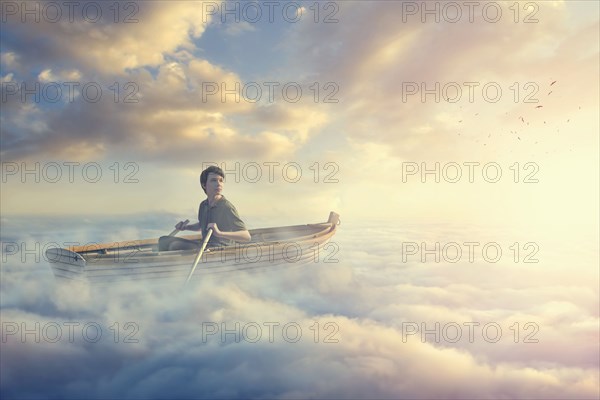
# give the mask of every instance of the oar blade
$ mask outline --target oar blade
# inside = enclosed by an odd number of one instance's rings
[[[213,230],[209,229],[206,236],[203,241],[201,248],[198,253],[195,259],[190,272],[186,280],[186,284],[190,281],[191,277],[192,277],[198,263],[201,258],[203,253],[212,234]]]

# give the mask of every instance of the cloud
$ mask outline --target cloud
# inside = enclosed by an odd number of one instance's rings
[[[463,149],[495,157],[514,148],[514,142],[482,141],[482,135],[494,132],[497,139],[502,133],[524,128],[516,123],[520,114],[535,119],[536,128],[528,127],[525,134],[540,141],[547,137],[548,130],[536,117],[530,104],[523,104],[524,86],[528,81],[536,84],[539,90],[534,97],[545,102],[551,77],[562,80],[561,102],[593,105],[597,101],[574,94],[585,92],[589,81],[596,82],[597,52],[592,36],[598,32],[597,22],[575,24],[566,11],[568,5],[562,2],[540,4],[537,10],[538,23],[515,23],[508,3],[494,3],[503,13],[498,23],[487,22],[481,8],[475,10],[472,23],[464,6],[458,23],[448,22],[449,12],[440,2],[438,16],[430,13],[422,23],[422,4],[406,2],[368,4],[342,3],[337,16],[341,22],[332,24],[297,24],[286,39],[296,45],[288,53],[291,71],[315,76],[322,81],[338,81],[342,107],[338,107],[329,124],[344,130],[349,138],[362,142],[372,142],[393,147],[395,156],[401,158],[447,159],[461,154]],[[499,85],[503,93],[498,103],[487,101],[482,92],[483,86],[490,82]],[[450,82],[461,88],[460,101],[449,103],[443,99],[443,87]],[[545,114],[545,120],[557,122],[559,114],[573,113],[577,107],[564,108],[554,103],[551,114]],[[469,101],[469,89],[463,82],[477,82],[473,101]],[[513,100],[516,81],[520,87],[520,100]],[[420,8],[414,15],[407,12],[407,5]],[[534,10],[522,10],[519,19],[532,14]],[[296,51],[303,54],[302,60],[296,60]],[[582,73],[576,76],[568,71],[578,70]],[[371,29],[355,29],[366,24]],[[424,89],[431,91],[423,100]],[[414,82],[416,90],[414,95],[410,91]],[[447,91],[448,97],[454,96],[455,91]],[[540,150],[528,145],[527,151]],[[538,134],[537,130],[544,128],[546,133]],[[482,123],[489,131],[481,132]],[[580,11],[580,7],[573,7],[572,12]],[[436,81],[441,85],[436,91]]]
[[[151,164],[141,175],[148,178],[144,187],[68,186],[19,186],[14,180],[3,193],[2,243],[26,244],[34,251],[2,256],[2,346],[0,392],[3,397],[128,398],[166,397],[367,398],[592,398],[598,397],[598,275],[597,235],[590,230],[589,195],[589,153],[597,144],[597,82],[597,21],[574,15],[595,10],[563,2],[540,3],[539,24],[515,24],[506,2],[502,22],[421,23],[419,14],[402,22],[402,2],[340,2],[337,23],[314,23],[306,8],[302,21],[287,28],[275,48],[288,59],[285,65],[270,66],[255,77],[243,68],[233,69],[199,44],[209,24],[198,2],[140,2],[136,23],[112,23],[108,2],[104,21],[94,24],[79,18],[74,23],[2,24],[2,82],[2,97],[2,161],[126,159]],[[127,284],[93,288],[57,284],[35,244],[123,240],[163,235],[179,216],[155,211],[165,206],[180,210],[190,192],[181,190],[174,173],[196,182],[201,161],[278,160],[282,165],[297,157],[310,184],[274,185],[266,207],[264,186],[231,186],[251,220],[297,222],[327,205],[342,212],[343,225],[324,256],[331,262],[202,277],[190,291],[177,284]],[[534,140],[562,154],[576,138],[585,152],[568,159],[549,159],[540,176],[549,185],[506,190],[508,185],[477,187],[399,184],[403,161],[506,157],[512,160],[531,159]],[[463,82],[496,80],[505,89],[502,103],[422,101],[419,93],[404,100],[402,82]],[[490,263],[477,254],[475,262],[420,262],[420,254],[402,261],[402,243],[474,241],[498,241],[504,250],[502,262]],[[21,93],[22,86],[73,80],[100,85],[104,94],[99,102],[87,101],[79,91],[72,102],[43,103]],[[243,99],[244,84],[253,81],[299,82],[304,95],[299,102]],[[31,204],[30,211],[72,213],[76,206],[123,213],[126,201],[143,214],[109,217],[15,217],[16,205]],[[523,84],[534,80],[544,107],[535,112],[532,104],[514,103],[511,85],[519,81],[520,96],[530,94]],[[573,221],[573,192],[586,228],[564,231],[552,225],[560,218]],[[515,248],[534,240],[539,263],[513,262]],[[220,33],[253,35],[269,31],[242,24]],[[324,185],[325,161],[332,162],[340,185]],[[326,82],[338,84],[337,103],[323,103]],[[521,223],[501,232],[487,224],[494,216],[508,223],[512,219]],[[460,224],[407,224],[408,218],[444,221],[452,216]],[[552,129],[527,130],[519,115],[533,125],[547,122]],[[580,117],[565,136],[557,134],[574,114]],[[55,344],[47,338],[59,324],[62,337]],[[320,183],[312,183],[314,159],[319,162]],[[66,323],[77,322],[75,339],[70,342]],[[512,132],[518,128],[523,146],[517,150]],[[103,331],[99,341],[90,340],[96,326]],[[24,338],[12,329],[35,329]],[[496,140],[484,151],[482,136]],[[494,341],[495,324],[502,329],[500,340]],[[320,98],[314,100],[314,83],[319,84]],[[477,322],[471,342],[469,322]],[[550,97],[544,88],[555,79]],[[303,337],[292,341],[299,326]]]
[[[314,144],[313,138],[342,131],[346,139],[344,153],[348,144],[370,142],[390,148],[391,157],[449,158],[475,145],[487,157],[496,157],[501,148],[512,149],[516,138],[496,131],[488,143],[480,143],[479,118],[508,128],[519,116],[531,112],[511,104],[487,104],[479,95],[475,104],[421,101],[421,94],[406,96],[406,82],[448,82],[497,80],[503,87],[505,98],[510,97],[512,83],[540,75],[535,70],[553,54],[555,75],[563,75],[572,65],[567,54],[579,53],[584,75],[596,66],[587,48],[567,44],[587,42],[594,32],[593,25],[579,29],[569,28],[560,6],[544,9],[545,24],[514,24],[508,17],[493,25],[478,17],[474,23],[422,23],[417,16],[398,26],[396,16],[402,16],[402,3],[385,3],[369,5],[343,4],[339,12],[345,23],[294,24],[282,40],[295,45],[282,50],[289,56],[288,67],[276,72],[282,83],[291,77],[302,82],[303,98],[298,104],[278,98],[275,104],[265,104],[266,91],[256,104],[244,98],[247,82],[239,73],[201,58],[194,41],[202,35],[209,22],[201,4],[178,2],[165,9],[158,3],[140,4],[138,23],[118,24],[107,20],[94,25],[83,19],[67,24],[40,23],[33,27],[35,33],[50,38],[36,54],[14,44],[33,40],[31,35],[18,35],[27,25],[10,21],[3,61],[8,74],[1,79],[28,86],[80,78],[73,103],[67,101],[63,86],[63,107],[43,107],[43,114],[30,126],[22,126],[10,116],[3,121],[3,140],[11,145],[2,149],[6,160],[48,157],[109,157],[129,149],[127,158],[155,159],[184,164],[192,154],[203,156],[219,152],[222,159],[289,157]],[[100,102],[91,103],[80,95],[81,85],[92,82],[104,90]],[[17,91],[9,95],[3,107],[23,109],[23,89],[10,86]],[[324,84],[333,82],[338,86],[334,96],[340,103],[324,104],[324,96],[331,94]],[[172,20],[180,21],[157,40],[146,39]],[[564,81],[564,95],[577,96],[582,85]],[[54,48],[72,31],[79,33],[69,48]],[[363,34],[352,28],[370,20],[378,27]],[[315,97],[313,79],[320,85],[317,102]],[[428,45],[433,43],[443,51],[431,53]],[[506,61],[502,54],[511,54],[511,62]],[[469,88],[461,86],[464,99]],[[328,41],[319,40],[320,35],[328,36]],[[28,78],[30,70],[40,71]]]
[[[18,56],[13,52],[1,52],[0,55],[0,63],[6,68],[10,68],[10,69],[18,67]]]
[[[64,8],[65,16],[57,22],[52,22],[52,18],[42,18],[39,23],[31,24],[22,23],[19,17],[8,17],[5,29],[10,30],[11,38],[8,44],[12,54],[16,53],[23,62],[23,66],[36,67],[40,65],[56,64],[61,65],[63,60],[68,60],[70,65],[80,69],[105,75],[125,75],[126,70],[149,66],[157,66],[163,63],[166,55],[185,48],[194,48],[191,39],[201,36],[211,17],[204,14],[202,4],[198,2],[146,3],[130,3],[113,7],[106,3],[82,2],[72,9],[71,17],[67,18],[69,9]],[[34,52],[29,45],[35,42],[38,37],[46,37],[44,44],[36,43]],[[70,46],[63,46],[67,41]]]
[[[58,82],[73,81],[77,81],[81,79],[81,75],[79,71],[75,70],[66,71],[62,71],[57,75],[54,74],[51,69],[44,69],[38,76],[38,81],[42,83]]]
[[[3,337],[1,395],[16,398],[41,395],[71,398],[87,393],[90,398],[226,397],[413,398],[593,398],[599,391],[597,356],[597,290],[588,279],[560,284],[552,273],[539,274],[540,268],[564,276],[571,267],[549,254],[542,265],[513,264],[510,260],[494,265],[484,262],[449,264],[410,262],[395,265],[398,255],[393,242],[418,237],[428,241],[436,240],[435,232],[445,231],[445,236],[459,240],[478,235],[477,230],[456,226],[435,227],[414,225],[398,235],[398,229],[379,225],[355,227],[345,224],[334,238],[340,249],[336,263],[320,263],[247,273],[240,271],[224,275],[206,275],[184,291],[178,283],[129,283],[91,288],[54,283],[45,262],[20,262],[20,257],[11,256],[3,265],[2,333]],[[113,220],[93,224],[94,231],[80,230],[69,238],[92,237],[115,224]],[[63,231],[51,226],[37,233],[37,239],[69,237],[68,220]],[[494,326],[482,329],[493,322],[503,330],[498,341]],[[586,265],[593,260],[574,258],[573,251],[569,259]],[[367,233],[378,232],[378,240],[364,239]],[[561,247],[561,254],[579,244],[575,242]],[[128,232],[148,238],[150,230]],[[455,341],[455,326],[462,328],[462,337]],[[72,341],[65,323],[74,323]],[[466,323],[474,323],[472,340]],[[61,327],[62,337],[55,342],[57,327]],[[23,326],[31,331],[23,338],[20,330]],[[14,226],[28,226],[21,221],[13,221]],[[147,228],[161,226],[159,219]],[[496,238],[506,244],[511,237]]]
[[[304,99],[301,107],[282,101],[279,93],[278,104],[263,104],[267,99],[256,103],[246,98],[246,83],[237,73],[192,55],[195,48],[190,40],[202,34],[204,25],[199,25],[201,7],[194,3],[184,2],[165,10],[157,4],[141,6],[139,24],[132,24],[125,34],[108,22],[98,28],[85,22],[75,23],[67,29],[80,29],[87,33],[76,39],[86,51],[85,63],[75,54],[68,55],[76,67],[64,67],[55,60],[44,60],[43,54],[34,59],[23,53],[3,53],[6,65],[15,65],[14,59],[24,59],[28,66],[43,64],[43,70],[29,80],[21,81],[26,71],[18,70],[2,78],[11,84],[3,88],[3,108],[16,111],[5,116],[3,122],[3,159],[10,161],[60,158],[79,161],[119,157],[163,163],[188,164],[193,157],[208,159],[216,153],[222,159],[288,158],[306,143],[329,119],[316,105]],[[159,29],[162,22],[175,20],[175,14],[183,16],[170,42],[161,37],[158,43],[139,39],[137,35],[149,36],[148,29]],[[34,29],[47,29],[48,43],[59,43],[66,27],[42,24]],[[93,56],[96,47],[110,53],[109,59],[86,64]],[[106,50],[106,41],[110,41],[123,54]],[[136,62],[122,58],[127,53],[135,54]],[[92,33],[98,29],[107,34],[98,39]],[[170,57],[157,59],[153,54],[157,51]],[[58,97],[58,101],[48,105],[48,96]],[[23,27],[13,24],[11,33],[17,32]],[[141,47],[133,52],[126,43]],[[147,21],[159,21],[158,28]],[[186,23],[194,30],[183,29]],[[31,124],[31,115],[37,116]]]
[[[226,24],[225,33],[231,36],[238,36],[246,33],[255,31],[256,29],[252,24],[246,21],[242,21],[237,23],[230,23]]]
[[[40,128],[30,123],[20,123],[19,111],[8,116],[3,132],[9,145],[2,149],[7,160],[31,159],[61,157],[77,160],[97,159],[116,155],[127,149],[124,157],[140,160],[153,159],[162,162],[188,163],[192,156],[207,158],[218,152],[221,158],[251,159],[280,157],[291,154],[299,144],[305,141],[310,131],[324,122],[324,115],[307,108],[305,112],[280,110],[286,116],[272,129],[266,130],[259,125],[257,131],[244,132],[231,118],[235,115],[246,115],[259,107],[243,99],[236,101],[231,95],[223,101],[219,92],[215,95],[207,95],[209,84],[218,90],[226,84],[225,90],[237,87],[240,98],[241,79],[235,74],[201,60],[192,60],[188,64],[171,62],[159,67],[156,78],[145,72],[129,76],[131,81],[113,84],[92,82],[84,84],[100,87],[99,101],[93,101],[81,91],[81,95],[67,102],[67,93],[63,92],[64,103],[62,107],[42,110],[39,105],[23,103],[19,92],[8,95],[7,106],[31,115],[30,108],[39,110]],[[39,74],[42,83],[55,78],[52,71],[48,69]],[[12,127],[21,132],[18,136],[8,137]],[[39,89],[42,96],[45,89]]]

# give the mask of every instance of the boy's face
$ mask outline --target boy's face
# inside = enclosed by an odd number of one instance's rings
[[[209,173],[207,179],[206,186],[206,190],[207,196],[212,197],[218,194],[218,195],[222,194],[223,189],[224,185],[224,179],[220,175],[213,173]]]

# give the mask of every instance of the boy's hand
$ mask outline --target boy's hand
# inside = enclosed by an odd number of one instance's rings
[[[185,230],[189,222],[189,220],[185,220],[187,221],[181,221],[175,225],[175,228],[179,230]]]
[[[211,223],[207,224],[207,229],[213,229],[213,235],[220,237],[221,233],[221,232],[218,227],[216,223]]]

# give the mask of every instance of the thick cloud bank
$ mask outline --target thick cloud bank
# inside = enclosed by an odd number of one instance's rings
[[[249,273],[243,272],[207,276],[187,288],[177,282],[130,284],[96,287],[56,283],[44,258],[35,261],[35,243],[68,240],[99,240],[110,230],[146,237],[155,235],[170,217],[157,218],[147,230],[115,229],[115,221],[95,222],[95,229],[79,230],[75,237],[58,224],[33,237],[17,233],[30,220],[4,220],[2,224],[14,232],[13,237],[3,236],[3,249],[10,243],[27,243],[20,251],[3,252],[2,275],[2,326],[1,393],[3,398],[326,398],[596,398],[598,394],[598,305],[597,272],[590,268],[598,258],[593,243],[554,243],[539,237],[537,252],[526,249],[533,263],[516,262],[510,246],[523,238],[503,232],[452,226],[410,226],[399,228],[346,224],[333,239],[340,251],[317,263]],[[447,243],[477,242],[471,263],[466,252],[458,262]],[[483,257],[481,250],[486,243],[497,243],[504,253],[496,263],[492,250]],[[432,249],[440,242],[439,263],[431,252],[422,263],[422,242]]]

